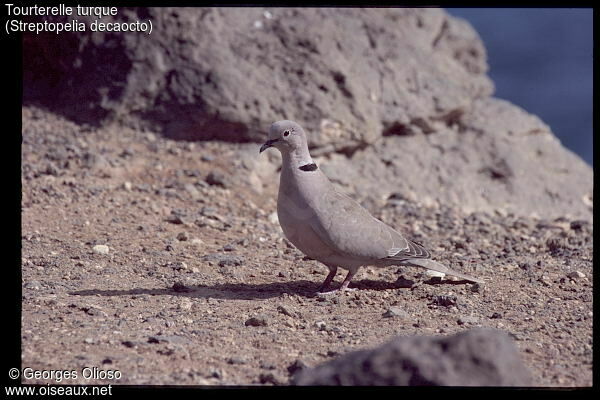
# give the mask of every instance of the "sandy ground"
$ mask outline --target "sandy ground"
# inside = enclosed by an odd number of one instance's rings
[[[592,224],[584,221],[543,220],[497,214],[464,214],[448,208],[428,208],[400,201],[389,201],[375,216],[428,246],[436,258],[458,270],[485,279],[483,287],[459,281],[430,279],[414,268],[362,268],[354,282],[355,291],[323,296],[314,294],[329,270],[304,256],[284,240],[274,215],[278,182],[252,183],[238,154],[258,146],[208,142],[202,143],[174,142],[155,134],[117,127],[98,129],[76,125],[38,109],[23,108],[22,192],[22,364],[35,370],[73,370],[78,377],[58,382],[105,384],[286,385],[296,368],[315,365],[352,350],[373,347],[399,335],[445,335],[482,325],[510,332],[538,386],[592,386],[593,254]],[[93,371],[112,371],[112,379],[84,378]],[[57,383],[55,379],[22,379],[26,383]],[[339,285],[345,273],[339,272],[335,285]]]

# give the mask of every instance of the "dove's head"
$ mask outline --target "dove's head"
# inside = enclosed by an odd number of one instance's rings
[[[274,123],[271,125],[268,136],[268,140],[262,145],[259,152],[262,152],[270,147],[276,147],[281,153],[304,152],[308,152],[307,140],[306,135],[301,126],[294,122],[289,120],[283,120]]]

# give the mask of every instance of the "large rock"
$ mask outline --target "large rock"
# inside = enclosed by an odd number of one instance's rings
[[[465,21],[448,16],[442,9],[379,8],[375,9],[280,8],[120,8],[117,17],[103,17],[102,22],[152,20],[153,34],[96,32],[23,35],[24,102],[41,105],[77,121],[95,124],[115,121],[155,128],[176,139],[262,142],[272,121],[293,118],[308,130],[312,154],[319,157],[319,164],[344,190],[376,211],[391,195],[434,206],[441,203],[473,211],[491,212],[501,209],[525,216],[592,218],[592,169],[560,144],[544,122],[509,103],[490,97],[494,86],[487,76],[486,50],[474,30]],[[253,187],[275,178],[277,155],[270,154],[257,163],[255,151],[242,157]],[[56,21],[71,18],[90,22],[78,17],[42,17]]]
[[[490,213],[500,210],[518,215],[546,218],[566,217],[592,219],[593,170],[580,158],[562,146],[546,125],[536,117],[505,101],[493,98],[475,100],[471,109],[455,121],[452,126],[441,128],[434,134],[398,135],[384,137],[376,143],[351,155],[331,155],[320,160],[323,170],[344,190],[364,203],[373,205],[373,212],[381,207],[391,195],[426,205],[446,204],[460,208],[465,212],[482,211]]]
[[[116,119],[149,123],[161,129],[170,137],[192,139],[215,139],[237,141],[263,141],[265,128],[273,121],[286,118],[297,120],[313,133],[310,138],[312,147],[325,147],[326,151],[359,147],[373,142],[384,133],[394,134],[400,131],[433,131],[437,122],[446,120],[469,109],[475,98],[488,96],[494,87],[486,74],[485,49],[470,25],[447,15],[442,9],[420,9],[234,8],[120,8],[115,21],[152,20],[153,34],[86,32],[75,35],[24,35],[24,101],[41,102],[77,120],[91,122]],[[113,17],[103,17],[102,22],[113,22]],[[90,21],[77,16],[78,21]]]
[[[363,350],[350,353],[311,369],[303,370],[293,377],[293,383],[300,385],[393,385],[397,386],[412,385],[469,386],[526,386],[531,384],[530,373],[521,360],[516,347],[508,335],[504,332],[492,329],[473,329],[452,336],[442,337],[415,336],[411,337],[400,337],[372,350]]]

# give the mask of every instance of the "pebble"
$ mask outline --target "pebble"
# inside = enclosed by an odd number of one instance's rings
[[[574,280],[581,279],[586,277],[586,275],[579,271],[573,271],[569,273],[568,272],[567,277]]]
[[[212,171],[206,176],[205,181],[210,185],[224,187],[228,187],[225,175],[223,173],[216,171]]]
[[[482,293],[484,289],[484,284],[476,283],[475,283],[471,285],[470,290],[475,293]]]
[[[396,317],[408,318],[410,317],[408,313],[399,307],[392,307],[394,306],[390,307],[383,313],[383,317],[387,318]]]
[[[167,215],[166,221],[175,224],[183,224],[185,223],[182,217],[183,216],[181,216],[177,214],[172,214],[168,216]]]
[[[95,245],[92,249],[95,253],[102,254],[104,255],[109,254],[109,247],[106,245]]]
[[[172,289],[176,292],[188,292],[192,290],[193,289],[191,289],[181,282],[175,282],[172,287]]]
[[[267,384],[269,383],[275,385],[280,385],[282,384],[278,378],[271,372],[264,373],[264,372],[259,375],[259,380],[261,384]]]
[[[41,288],[41,285],[39,281],[31,281],[27,283],[23,286],[27,289],[38,290]]]
[[[266,326],[268,325],[268,321],[266,317],[264,316],[254,316],[256,317],[252,317],[245,321],[245,326],[252,326],[257,327],[262,326]]]
[[[276,225],[280,223],[279,222],[277,212],[276,213],[275,211],[270,214],[269,213],[268,219],[271,223]]]
[[[196,246],[200,246],[204,244],[204,242],[203,240],[198,238],[195,238],[191,240],[190,243]]]
[[[289,375],[293,375],[300,371],[308,368],[308,365],[300,359],[296,359],[294,362],[287,367],[287,372],[288,370]]]
[[[265,369],[272,370],[276,369],[276,367],[273,363],[267,362],[263,360],[260,360],[259,365],[260,368]]]
[[[244,260],[242,257],[225,254],[213,253],[214,254],[209,254],[203,257],[203,260],[208,262],[212,264],[216,264],[215,263],[221,267],[230,266],[239,266],[244,264]]]
[[[278,306],[277,307],[277,311],[278,311],[283,314],[291,317],[295,317],[294,313],[292,312],[287,308],[281,305],[280,305]]]
[[[197,200],[201,198],[202,197],[201,193],[196,188],[193,184],[191,184],[188,183],[184,185],[184,189],[189,193],[193,200]]]
[[[459,325],[472,324],[477,324],[479,323],[479,319],[477,317],[471,316],[463,316],[458,318],[457,322]]]
[[[247,363],[246,359],[239,357],[230,357],[227,361],[228,364],[235,365],[242,365]]]
[[[316,322],[315,323],[315,327],[317,327],[319,331],[325,331],[327,329],[326,324],[324,321],[318,321]]]
[[[179,232],[176,238],[180,241],[187,241],[189,238],[188,234],[185,232]]]
[[[570,228],[573,230],[579,231],[583,229],[584,226],[587,226],[588,222],[583,220],[575,220],[577,221],[572,221],[570,224]]]
[[[98,316],[107,317],[108,315],[103,311],[97,307],[91,306],[89,307],[82,307],[82,310],[86,312],[85,313],[91,316]]]
[[[181,300],[179,304],[179,309],[186,311],[191,309],[193,304],[191,300],[186,298],[185,298]]]
[[[223,251],[229,252],[237,250],[235,246],[231,244],[228,244],[223,247]]]
[[[429,277],[432,278],[438,278],[443,279],[446,275],[446,274],[441,272],[430,270],[425,270],[424,273],[424,275]]]
[[[439,295],[439,296],[435,296],[432,303],[436,305],[441,306],[447,307],[454,306],[457,304],[457,296]]]

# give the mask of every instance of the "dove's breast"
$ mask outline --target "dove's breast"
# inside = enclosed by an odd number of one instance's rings
[[[295,196],[293,197],[280,191],[277,206],[277,211],[280,224],[286,238],[301,251],[309,257],[324,262],[332,255],[332,251],[320,238],[311,227],[310,219],[314,217],[314,212],[306,202]]]

